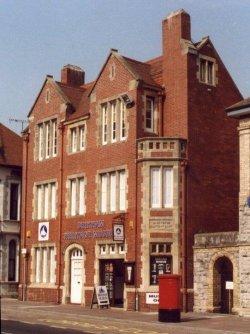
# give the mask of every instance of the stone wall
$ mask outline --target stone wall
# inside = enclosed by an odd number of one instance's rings
[[[240,120],[239,126],[240,156],[240,185],[239,208],[239,260],[240,288],[241,292],[240,297],[240,302],[241,306],[240,313],[242,315],[246,315],[250,316],[250,208],[247,203],[247,199],[250,195],[250,117]]]
[[[233,306],[232,313],[239,313],[240,299],[240,292],[238,267],[239,255],[239,251],[237,242],[238,240],[238,232],[225,232],[223,233],[217,233],[199,234],[195,236],[194,255],[194,311],[199,312],[216,312],[217,310],[215,301],[216,297],[214,293],[214,265],[217,260],[222,257],[226,257],[232,262],[233,268],[233,280],[234,284],[233,297]]]

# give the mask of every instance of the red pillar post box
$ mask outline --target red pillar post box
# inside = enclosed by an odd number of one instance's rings
[[[165,274],[167,275],[159,275],[159,301],[158,320],[162,322],[180,322],[181,298],[180,290],[181,288],[181,275],[171,275]]]

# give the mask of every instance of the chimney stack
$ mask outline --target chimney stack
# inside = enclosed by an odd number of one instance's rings
[[[68,85],[76,87],[79,86],[83,85],[85,82],[85,74],[84,70],[77,66],[72,65],[68,64],[63,67],[61,71],[61,82]]]
[[[182,9],[179,10],[174,12],[173,12],[169,15],[167,17],[163,22],[163,42],[164,44],[164,39],[167,39],[171,36],[174,39],[180,40],[181,39],[191,40],[191,32],[190,15]],[[167,40],[165,41],[167,44]]]
[[[164,136],[179,136],[187,139],[187,112],[188,108],[187,101],[188,88],[187,83],[188,81],[187,54],[183,53],[183,43],[181,43],[181,39],[191,40],[191,34],[190,15],[181,9],[170,14],[162,23],[163,66],[163,83],[166,88],[166,96],[164,108],[165,112],[163,116],[164,120]],[[178,122],[173,122],[173,120],[178,120]]]

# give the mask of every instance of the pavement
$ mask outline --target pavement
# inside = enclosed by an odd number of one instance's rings
[[[56,333],[69,334],[73,333],[104,334],[159,334],[157,333],[172,334],[237,334],[250,333],[250,318],[245,318],[233,315],[188,313],[182,314],[180,323],[164,323],[158,322],[158,313],[147,313],[131,311],[124,311],[123,309],[109,308],[110,309],[85,308],[79,305],[58,305],[33,302],[23,302],[13,299],[5,299],[4,297],[1,301],[2,334],[9,334],[15,333],[22,334],[43,334]]]

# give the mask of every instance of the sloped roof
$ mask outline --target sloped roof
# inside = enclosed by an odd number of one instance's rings
[[[97,77],[89,93],[90,95],[100,77],[109,59],[112,55],[116,57],[117,60],[121,62],[124,66],[131,74],[134,78],[134,79],[143,81],[146,84],[153,86],[159,87],[158,83],[154,81],[150,74],[150,64],[144,63],[124,56],[120,54],[116,51],[111,51],[108,56]]]
[[[60,82],[56,81],[56,83],[67,97],[74,107],[76,110],[78,106],[84,92],[84,88],[80,87],[73,87]]]
[[[163,69],[163,56],[158,56],[158,57],[148,60],[146,63],[150,65],[150,72],[151,76],[155,82],[159,85],[162,85],[163,83],[163,79],[162,75]]]
[[[1,123],[0,124],[0,165],[9,166],[22,166],[22,138],[14,132],[12,131]]]
[[[147,63],[138,61],[124,56],[121,57],[125,60],[126,66],[130,68],[130,69],[135,75],[139,80],[141,80],[146,84],[154,86],[158,86],[158,85],[154,80],[151,75],[151,65]]]
[[[249,97],[245,99],[240,101],[241,102],[238,102],[227,108],[226,111],[230,111],[237,110],[244,108],[250,107],[250,97]]]
[[[67,116],[67,120],[73,120],[78,118],[83,117],[89,114],[89,107],[90,103],[89,94],[91,90],[94,83],[95,82],[90,82],[90,83],[83,85],[82,88],[81,98],[76,109],[74,113]]]
[[[53,85],[64,101],[70,103],[70,101],[68,97],[67,96],[58,84],[54,81],[53,76],[49,75],[47,75],[39,92],[28,114],[28,118],[30,116],[33,110],[40,95],[44,87],[48,81]]]

